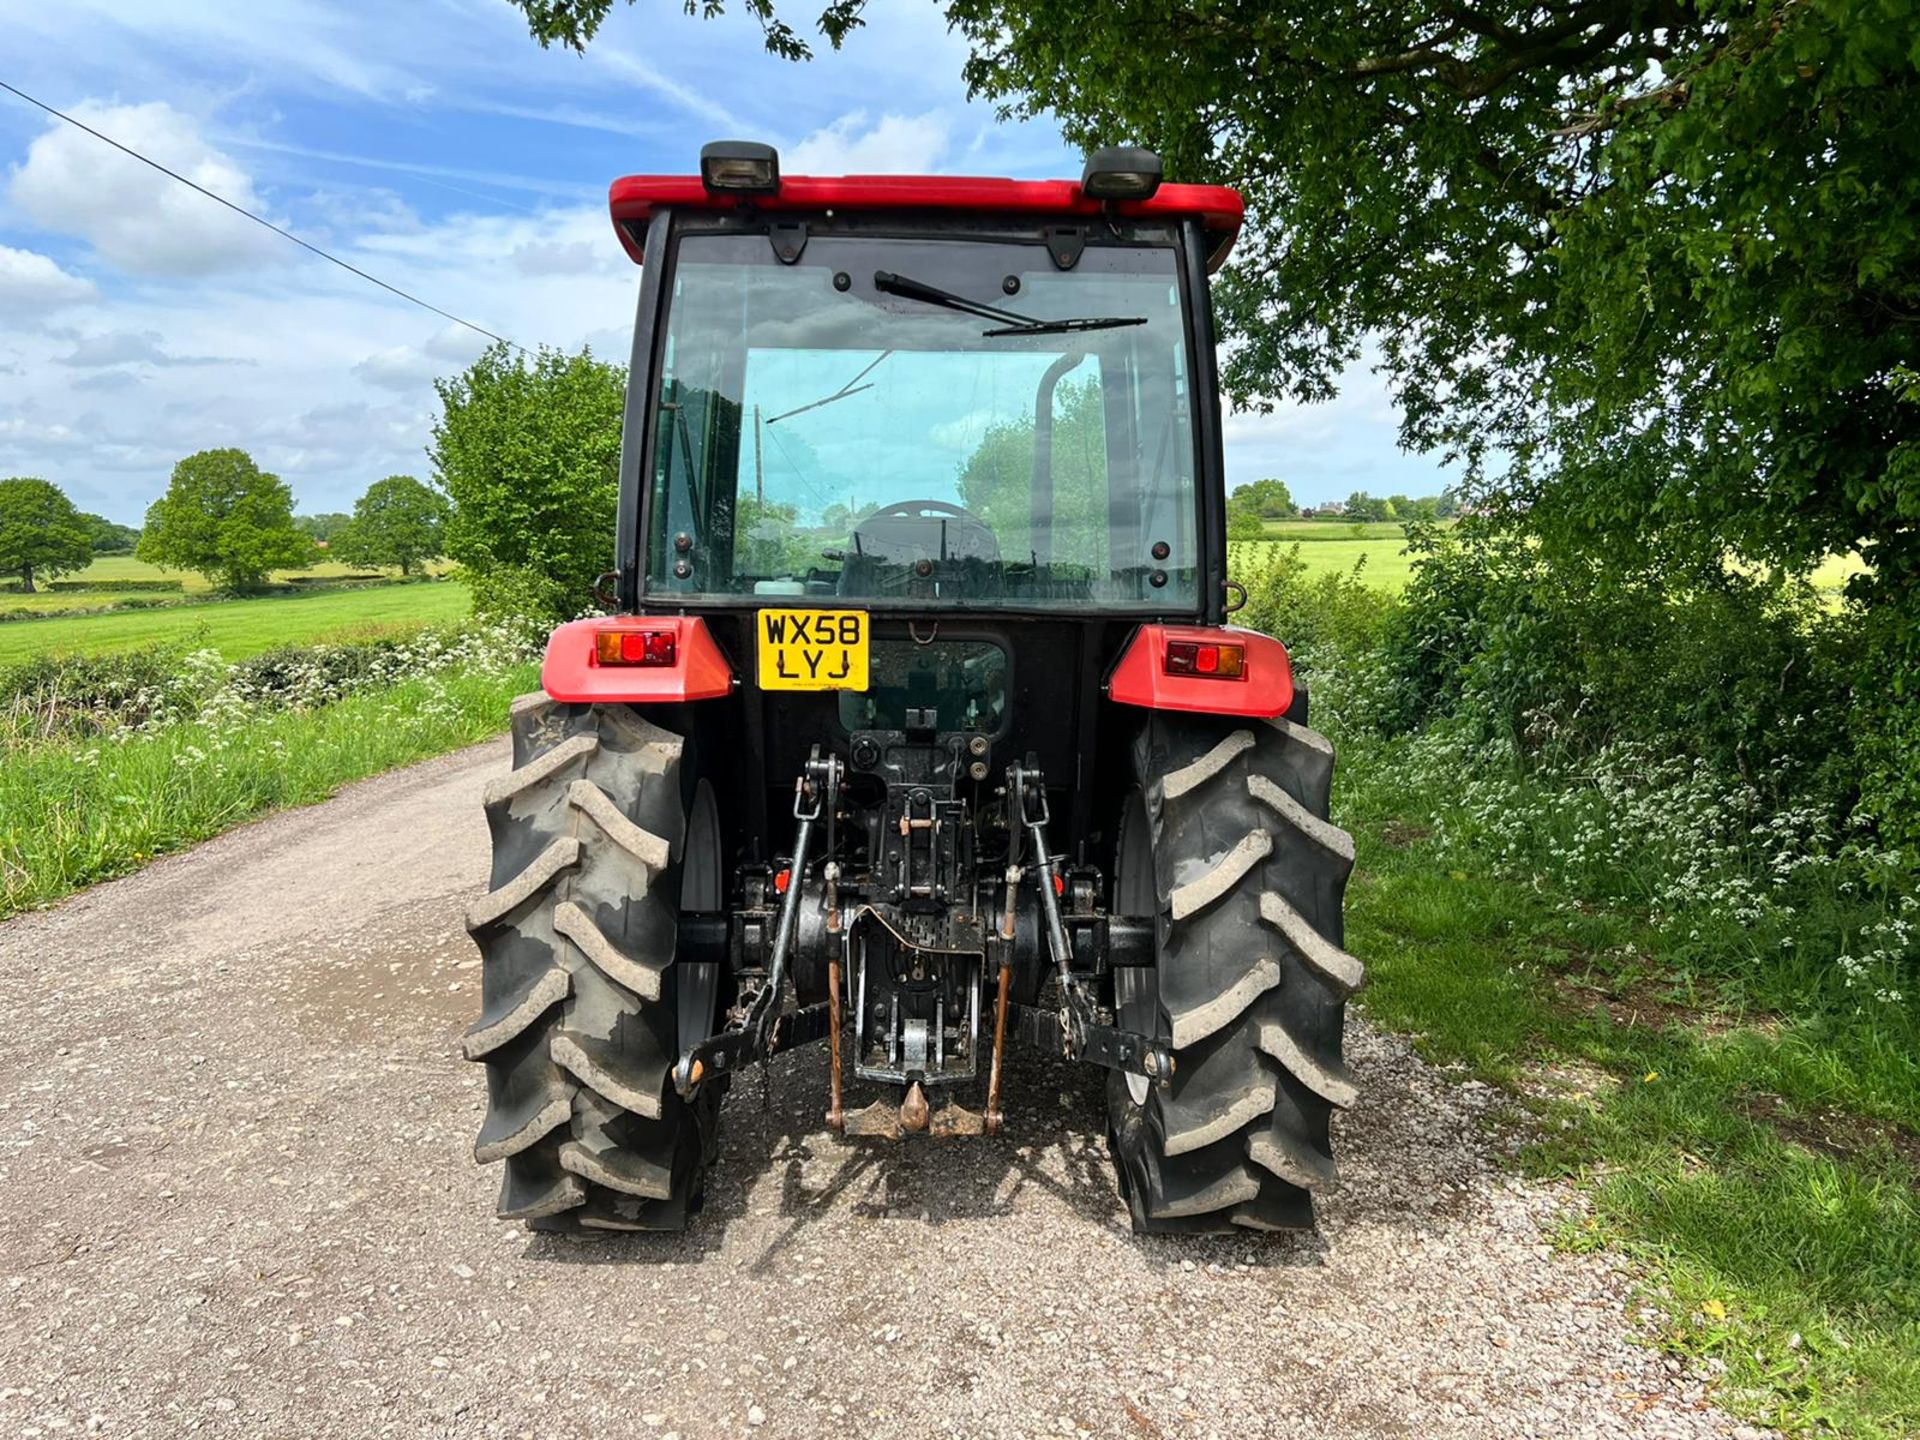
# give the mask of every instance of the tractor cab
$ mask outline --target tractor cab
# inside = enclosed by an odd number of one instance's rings
[[[623,597],[635,605],[753,606],[772,596],[819,604],[856,601],[875,610],[1147,612],[1199,617],[1220,605],[1219,505],[1202,505],[1203,488],[1218,494],[1218,436],[1198,400],[1213,390],[1204,267],[1222,259],[1238,221],[1237,196],[1207,187],[1160,187],[1157,163],[1140,151],[1098,157],[1081,184],[896,179],[782,180],[772,150],[738,144],[708,158],[697,197],[681,181],[623,180],[612,188],[615,223],[652,275],[634,358],[640,441],[626,493],[637,543],[621,553]]]

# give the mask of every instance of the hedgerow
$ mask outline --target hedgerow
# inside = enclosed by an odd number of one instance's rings
[[[1860,614],[1790,579],[1724,567],[1704,573],[1611,570],[1543,554],[1530,539],[1469,526],[1411,536],[1419,555],[1412,584],[1397,598],[1366,587],[1363,574],[1305,576],[1297,558],[1271,547],[1267,561],[1235,572],[1248,591],[1247,622],[1284,638],[1311,693],[1313,719],[1365,756],[1348,781],[1397,794],[1404,817],[1430,832],[1440,861],[1558,891],[1568,903],[1626,907],[1662,931],[1667,962],[1690,976],[1712,976],[1729,999],[1803,1011],[1914,1004],[1920,898],[1910,838],[1920,826],[1873,767],[1911,779],[1920,762],[1911,749],[1890,765]]]

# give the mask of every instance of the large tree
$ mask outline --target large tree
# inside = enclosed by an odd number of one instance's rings
[[[398,567],[404,577],[415,564],[443,553],[449,505],[445,497],[411,476],[395,475],[373,483],[355,505],[351,521],[335,532],[328,550],[348,563]]]
[[[38,580],[85,568],[93,559],[92,529],[59,487],[44,479],[21,477],[0,480],[0,575],[17,575],[24,590],[32,593]]]
[[[1571,0],[1570,4],[1252,5],[1113,3],[1066,27],[1066,4],[956,0],[949,11],[974,45],[970,79],[1026,114],[1053,108],[1080,141],[1131,132],[1168,151],[1175,172],[1235,183],[1249,200],[1251,227],[1220,288],[1228,384],[1239,399],[1322,397],[1375,333],[1403,406],[1405,439],[1463,455],[1551,536],[1802,561],[1860,544],[1887,573],[1920,570],[1920,412],[1899,379],[1920,338],[1920,142],[1913,7],[1898,0],[1779,0],[1735,7],[1654,0]]]
[[[271,570],[304,568],[314,561],[314,543],[293,526],[291,489],[276,476],[261,470],[244,450],[218,448],[188,456],[175,465],[167,492],[149,508],[136,552],[139,557],[164,568],[195,570],[228,591],[258,588]]]
[[[1218,289],[1228,390],[1243,403],[1323,399],[1376,335],[1411,445],[1464,456],[1494,503],[1508,502],[1550,539],[1803,562],[1857,546],[1875,566],[1881,596],[1920,614],[1920,93],[1914,0],[1555,0],[1411,0],[1407,4],[1233,0],[944,0],[947,17],[972,45],[967,80],[1018,116],[1054,115],[1085,146],[1132,137],[1165,153],[1171,175],[1235,184],[1249,201],[1249,226]],[[541,42],[584,46],[615,0],[517,0]],[[808,46],[770,0],[747,0],[777,53],[803,56]],[[813,21],[835,46],[859,24],[863,0],[834,0]]]
[[[611,567],[625,379],[622,368],[595,360],[587,351],[574,356],[546,349],[526,359],[497,344],[459,376],[435,382],[443,406],[430,449],[437,483],[454,504],[447,528],[446,551],[475,577],[477,598],[484,608],[524,607],[559,617],[587,604],[595,577]]]
[[[1278,478],[1266,478],[1243,484],[1235,488],[1229,497],[1229,505],[1237,503],[1263,519],[1284,519],[1297,515],[1297,508],[1286,483]]]

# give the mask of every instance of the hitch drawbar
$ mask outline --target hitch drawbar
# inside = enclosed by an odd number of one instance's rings
[[[1047,844],[1048,805],[1043,776],[1031,766],[1013,765],[1006,771],[1007,855],[997,905],[989,887],[974,880],[941,893],[939,886],[918,885],[911,857],[899,869],[899,890],[890,896],[885,877],[852,865],[836,834],[845,772],[842,760],[815,750],[795,785],[795,838],[764,963],[743,965],[741,1001],[730,1008],[723,1028],[686,1049],[671,1070],[680,1096],[690,1099],[706,1082],[805,1043],[825,1039],[831,1043],[829,1129],[863,1135],[996,1133],[1000,1128],[1004,1046],[1009,1029],[1038,1049],[1167,1084],[1175,1062],[1164,1043],[1107,1023],[1095,991],[1101,962],[1139,963],[1118,951],[1078,965],[1061,899],[1068,887]],[[994,975],[987,1109],[979,1116],[953,1101],[932,1109],[927,1092],[978,1076],[979,1015],[988,973]],[[866,1079],[899,1086],[905,1102],[876,1103],[849,1115],[842,1104],[843,1016],[849,1005],[855,1016],[855,1069]],[[931,830],[929,856],[942,854],[942,811],[919,789],[908,796],[899,832],[910,844],[919,828]],[[825,963],[829,996],[824,1002],[787,1007],[797,947],[806,943],[805,964]],[[1031,922],[1037,917],[1058,1000],[1053,1009],[1012,1000],[1015,966],[1025,964],[1024,994],[1044,988]],[[1096,942],[1119,928],[1096,910],[1085,870],[1078,872],[1073,920]],[[735,912],[729,923],[764,937],[765,908]],[[1021,908],[1022,884],[1032,878],[1039,916]],[[889,987],[885,1004],[867,988],[870,972]],[[826,831],[823,863],[813,863],[816,833]],[[730,953],[746,959],[748,948],[736,942]]]

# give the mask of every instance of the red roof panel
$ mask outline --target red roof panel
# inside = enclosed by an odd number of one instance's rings
[[[980,177],[872,175],[836,177],[784,176],[778,195],[742,197],[709,193],[698,176],[628,176],[612,182],[609,207],[624,246],[637,263],[642,257],[637,234],[655,210],[668,206],[693,209],[726,210],[748,203],[763,211],[876,210],[956,210],[1069,217],[1098,215],[1107,203],[1086,196],[1075,180],[1027,181]],[[1244,205],[1237,191],[1224,187],[1166,183],[1148,200],[1115,202],[1114,209],[1123,216],[1170,219],[1197,218],[1215,241],[1209,267],[1218,268],[1244,221]]]

